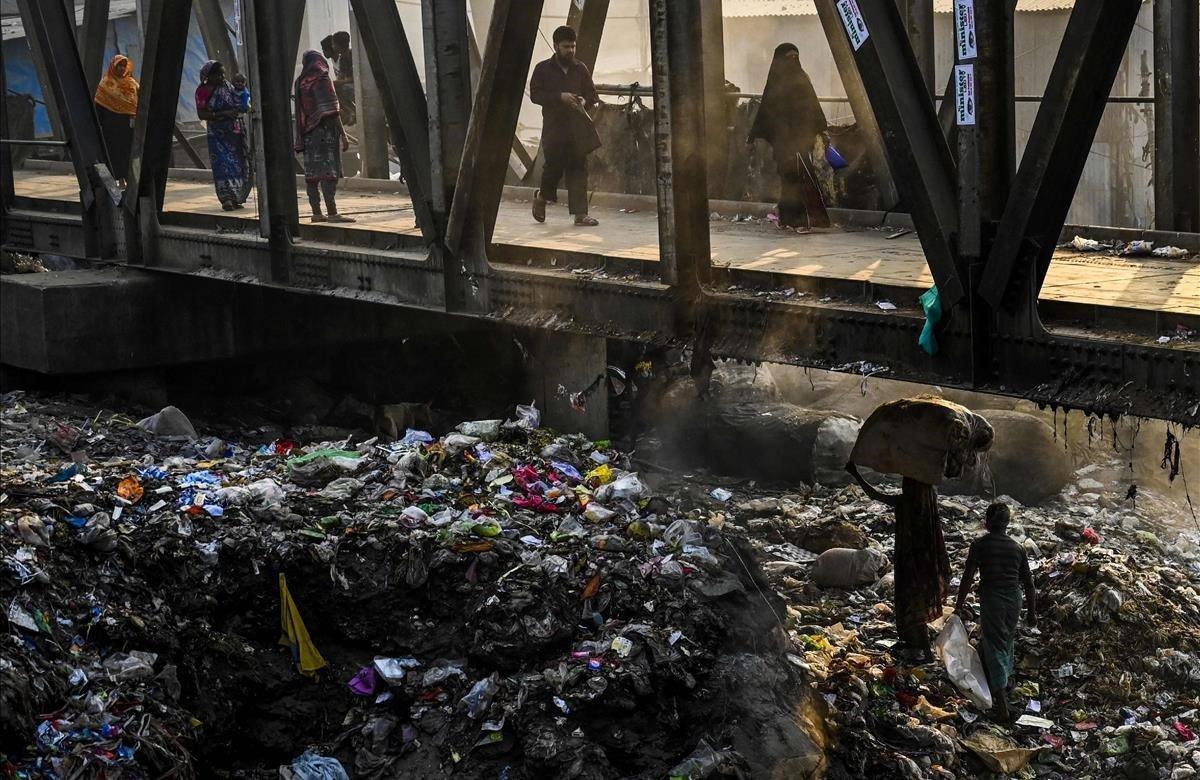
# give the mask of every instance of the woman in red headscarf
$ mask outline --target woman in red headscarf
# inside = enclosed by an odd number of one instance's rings
[[[137,112],[139,85],[133,74],[133,64],[128,57],[117,53],[112,59],[95,92],[94,101],[110,161],[112,175],[119,180],[123,186],[127,177],[133,136],[133,119]]]
[[[317,50],[309,50],[303,55],[302,71],[295,84],[296,127],[295,150],[303,153],[307,192],[312,211],[312,222],[355,222],[352,218],[338,214],[335,198],[338,180],[342,177],[341,152],[348,151],[349,143],[340,119],[340,107],[326,58]],[[321,206],[322,195],[325,202],[327,215],[322,214]]]

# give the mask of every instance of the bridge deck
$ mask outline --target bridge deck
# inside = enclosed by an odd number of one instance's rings
[[[831,229],[801,235],[754,223],[734,223],[722,220],[710,223],[713,264],[740,270],[857,281],[921,291],[931,286],[932,279],[915,233],[888,240],[889,231]],[[1058,250],[1041,292],[1041,300],[1200,316],[1200,263],[1152,258],[1123,258]],[[526,202],[506,201],[501,204],[493,241],[499,244],[568,253],[586,253],[632,261],[658,261],[657,224],[653,212],[624,213],[614,208],[592,208],[601,225],[597,228],[575,228],[564,208],[551,206],[546,224],[533,222]],[[344,188],[337,196],[341,212],[359,220],[348,228],[417,234],[411,203],[404,194]],[[58,200],[78,200],[78,188],[72,175],[37,171],[17,171],[15,177],[17,195]],[[216,201],[211,185],[203,181],[173,180],[168,185],[166,210],[229,216]],[[253,199],[238,216],[255,217]],[[307,214],[307,203],[301,191],[301,214]]]

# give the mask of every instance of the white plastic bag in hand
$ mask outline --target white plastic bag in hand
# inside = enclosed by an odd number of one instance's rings
[[[944,664],[948,675],[954,684],[979,707],[986,710],[992,707],[992,699],[979,655],[969,642],[968,633],[961,619],[956,615],[950,615],[935,642],[936,649]]]

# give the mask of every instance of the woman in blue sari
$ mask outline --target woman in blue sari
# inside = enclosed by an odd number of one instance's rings
[[[210,161],[216,193],[223,209],[227,210],[242,209],[250,188],[246,132],[241,117],[241,102],[231,83],[226,79],[223,66],[219,61],[209,60],[200,71],[200,84],[196,91],[196,105],[199,118],[206,122]]]

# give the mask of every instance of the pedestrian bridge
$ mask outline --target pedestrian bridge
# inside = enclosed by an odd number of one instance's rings
[[[42,49],[57,53],[47,66],[72,163],[5,166],[3,246],[9,249],[80,256],[152,271],[338,297],[589,336],[686,347],[702,384],[714,358],[781,362],[1031,398],[1036,402],[1111,414],[1140,414],[1195,425],[1200,418],[1200,272],[1200,234],[1178,230],[1148,232],[1063,225],[1082,166],[1077,149],[1086,149],[1140,3],[1103,0],[1075,7],[1036,127],[1014,177],[998,161],[1002,151],[971,127],[957,127],[957,164],[927,94],[918,95],[911,52],[892,3],[861,3],[870,41],[852,52],[843,32],[838,52],[861,79],[862,98],[880,125],[892,180],[909,213],[833,212],[836,228],[801,235],[737,216],[762,216],[762,205],[709,202],[707,193],[703,67],[699,13],[692,5],[653,0],[657,197],[593,194],[599,228],[575,228],[559,208],[540,226],[529,217],[528,190],[505,185],[515,126],[542,5],[534,0],[496,2],[476,86],[439,96],[436,112],[427,105],[394,3],[353,0],[368,61],[379,83],[390,139],[408,176],[405,188],[386,180],[355,180],[338,195],[342,212],[359,220],[353,225],[311,224],[299,214],[288,100],[294,49],[281,26],[256,25],[254,19],[284,12],[280,0],[247,0],[247,33],[257,53],[248,65],[258,104],[253,120],[259,174],[255,198],[244,212],[222,213],[203,171],[171,170],[171,131],[182,64],[175,46],[188,31],[174,1],[151,4],[130,184],[123,192],[111,181],[69,18],[59,4],[25,3]],[[1192,261],[1065,251],[1055,246],[1077,232],[1099,240],[1145,238],[1191,250]],[[936,284],[943,310],[932,356],[917,344],[927,319],[916,299]],[[465,52],[434,47],[430,56],[445,73]],[[1002,67],[1003,52],[980,52],[979,71]],[[442,24],[456,23],[452,8],[433,5]],[[456,125],[460,152],[448,153]]]

